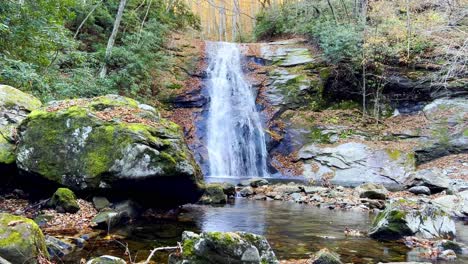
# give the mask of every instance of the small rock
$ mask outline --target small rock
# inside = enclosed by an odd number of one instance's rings
[[[425,195],[429,195],[431,194],[431,190],[428,187],[424,186],[414,186],[407,190],[410,192],[414,194],[421,195],[419,194]]]
[[[239,193],[242,197],[246,197],[250,196],[254,194],[254,192],[252,188],[253,187],[246,187],[242,188],[239,192]]]
[[[407,179],[406,184],[408,187],[417,186],[425,186],[430,189],[432,194],[441,192],[448,189],[450,185],[449,179],[441,173],[435,170],[429,169],[421,170],[416,172]]]
[[[254,196],[254,199],[257,200],[265,200],[268,198],[264,195],[262,194],[258,194]]]
[[[317,252],[313,258],[311,259],[310,263],[315,264],[342,264],[339,255],[333,252],[332,252],[326,248],[324,248]]]
[[[439,256],[440,259],[447,260],[455,260],[457,258],[456,254],[453,250],[450,249],[442,251],[440,255]]]
[[[295,202],[299,202],[298,203],[303,201],[303,196],[299,193],[294,193],[290,195],[291,199]]]
[[[221,184],[213,183],[206,185],[206,189],[199,202],[203,204],[225,204],[227,201],[227,196],[224,192],[223,187]]]
[[[49,201],[47,205],[54,208],[59,212],[76,213],[80,209],[78,204],[76,198],[75,194],[69,189],[67,188],[59,188],[53,195],[51,199]]]
[[[375,199],[383,200],[387,199],[388,191],[383,185],[379,184],[370,183],[366,183],[359,186],[355,189],[358,193],[360,198],[364,198]]]

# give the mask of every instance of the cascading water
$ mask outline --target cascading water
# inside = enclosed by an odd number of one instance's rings
[[[251,85],[245,80],[241,65],[241,54],[238,46],[234,43],[214,42],[209,42],[206,47],[209,60],[208,72],[208,88],[210,100],[207,129],[207,144],[209,163],[209,177],[264,177],[268,176],[266,161],[267,155],[264,133],[259,114],[256,109],[255,98]]]

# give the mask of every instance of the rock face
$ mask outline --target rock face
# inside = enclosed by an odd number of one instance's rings
[[[13,263],[37,263],[37,257],[41,255],[48,258],[48,256],[45,239],[41,231],[37,225],[33,220],[26,218],[12,215],[4,213],[0,213],[0,256]]]
[[[67,188],[59,188],[53,195],[49,201],[48,206],[55,208],[58,212],[62,212],[75,213],[80,209],[78,204],[76,198],[75,194],[69,189]]]
[[[408,200],[391,201],[386,207],[386,209],[378,214],[374,220],[369,233],[370,237],[380,240],[396,240],[406,236],[416,235],[425,238],[454,238],[456,233],[454,222],[447,213],[438,206],[428,204],[418,205],[417,202]]]
[[[100,191],[135,199],[142,203],[160,205],[169,202],[180,204],[196,201],[201,196],[203,185],[201,172],[187,147],[180,129],[176,124],[159,117],[155,109],[146,105],[142,105],[131,99],[114,95],[108,95],[90,99],[81,99],[53,102],[43,108],[34,111],[24,120],[19,128],[19,143],[17,153],[17,164],[21,173],[35,179],[40,179],[65,186],[73,190],[84,192],[91,191],[96,192]]]
[[[365,182],[378,183],[390,187],[401,186],[411,172],[415,170],[414,155],[411,153],[403,153],[399,151],[388,149],[380,150],[375,150],[362,143],[351,142],[339,145],[335,147],[327,147],[321,148],[314,144],[304,146],[299,152],[299,159],[304,160],[304,176],[319,182],[327,177],[333,183],[342,185],[355,186]]]
[[[250,233],[238,232],[233,233],[229,232],[225,233],[219,232],[204,232],[200,234],[196,234],[192,232],[185,231],[182,236],[183,253],[180,257],[172,253],[169,260],[169,264],[212,263],[230,263],[234,264],[261,263],[279,263],[267,240],[264,237]]]
[[[28,113],[40,107],[41,103],[38,99],[31,95],[22,92],[12,87],[4,85],[0,85],[0,169],[11,166],[15,163],[16,157],[15,151],[16,147],[16,140],[15,136],[17,127],[21,121],[25,118]]]
[[[430,121],[428,130],[425,134],[426,138],[421,143],[419,147],[416,151],[416,159],[418,163],[422,163],[433,160],[437,158],[451,154],[462,153],[468,152],[468,130],[466,126],[468,122],[468,118],[466,114],[468,111],[468,99],[462,98],[458,98],[454,99],[438,99],[425,106],[423,111],[427,119]]]

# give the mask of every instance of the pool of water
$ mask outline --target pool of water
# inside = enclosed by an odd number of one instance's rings
[[[366,237],[346,237],[343,231],[346,227],[366,231],[369,227],[373,216],[361,211],[341,211],[317,208],[313,206],[281,201],[255,201],[244,199],[237,199],[234,203],[219,207],[205,206],[187,206],[179,221],[136,222],[111,232],[126,238],[119,239],[123,244],[127,244],[134,257],[140,260],[145,259],[150,249],[157,246],[164,246],[175,245],[184,229],[197,232],[204,231],[242,231],[265,235],[273,248],[279,259],[300,259],[309,258],[312,253],[324,247],[328,248],[340,254],[343,262],[364,263],[369,263],[405,261],[420,261],[418,254],[411,252],[403,245],[396,243],[382,243]],[[124,251],[121,244],[110,241],[106,243],[99,241],[93,247],[89,247],[80,255],[95,256],[103,254],[113,254],[121,257]],[[468,232],[462,223],[457,223],[458,240],[464,243],[468,242]],[[167,254],[160,254],[157,259],[158,263],[166,262]],[[460,258],[456,263],[468,263],[468,258]]]

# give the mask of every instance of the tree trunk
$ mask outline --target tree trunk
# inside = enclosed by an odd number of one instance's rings
[[[127,0],[120,0],[118,10],[111,35],[110,36],[107,44],[105,56],[103,65],[99,74],[99,78],[103,78],[106,76],[107,70],[107,62],[110,57],[111,57],[112,49],[114,45],[115,41],[123,14]]]

